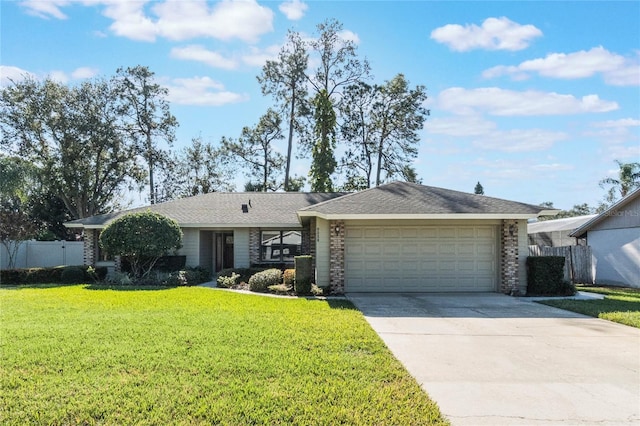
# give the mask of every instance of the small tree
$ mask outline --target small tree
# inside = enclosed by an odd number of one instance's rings
[[[8,269],[14,269],[18,251],[21,245],[26,241],[34,237],[38,230],[37,224],[25,213],[19,209],[6,206],[0,207],[0,242],[6,249],[8,257]]]
[[[149,211],[147,212],[127,214],[109,224],[102,232],[100,236],[100,244],[103,249],[111,254],[126,257],[130,262],[132,273],[135,277],[143,277],[147,276],[159,258],[171,250],[175,250],[181,248],[182,232],[176,221],[160,214]]]

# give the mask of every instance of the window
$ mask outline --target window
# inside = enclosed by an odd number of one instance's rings
[[[261,236],[261,261],[268,262],[293,262],[295,256],[301,255],[301,246],[302,240],[300,231],[288,230],[290,231],[262,231]]]

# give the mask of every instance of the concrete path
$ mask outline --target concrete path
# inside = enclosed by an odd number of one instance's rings
[[[453,425],[640,425],[640,330],[633,328],[541,305],[523,298],[515,298],[498,294],[349,294],[348,298],[363,312],[367,320],[394,354],[417,380]]]

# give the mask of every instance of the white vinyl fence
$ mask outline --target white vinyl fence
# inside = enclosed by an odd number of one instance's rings
[[[20,246],[16,257],[15,268],[48,267],[67,265],[82,265],[84,261],[83,256],[83,242],[55,241],[25,241]],[[4,245],[0,244],[0,269],[7,269],[9,264],[9,257],[6,249]]]

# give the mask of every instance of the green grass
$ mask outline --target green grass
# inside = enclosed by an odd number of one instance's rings
[[[171,424],[289,424],[312,425],[339,424],[447,424],[436,406],[384,345],[357,310],[349,302],[272,298],[199,288],[124,291],[77,286],[45,287],[39,288],[0,289],[0,425],[44,424],[156,425]]]
[[[578,286],[578,291],[586,291],[605,295],[604,300],[549,300],[541,301],[540,303],[583,314],[616,322],[630,326],[640,328],[640,289],[628,288],[604,287]]]

